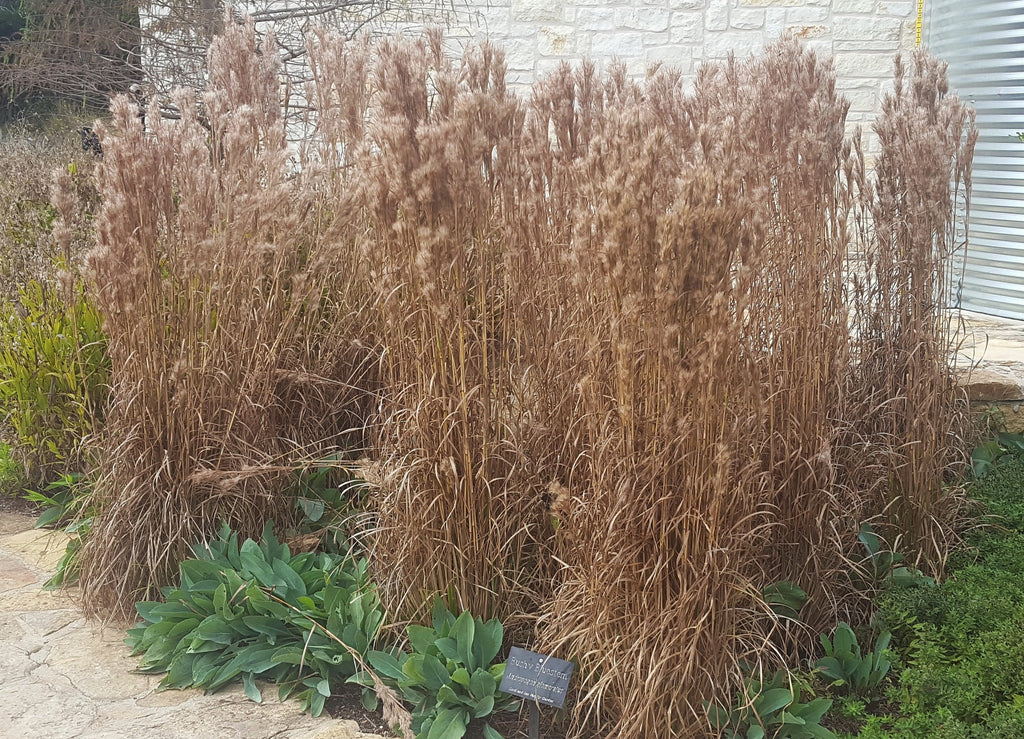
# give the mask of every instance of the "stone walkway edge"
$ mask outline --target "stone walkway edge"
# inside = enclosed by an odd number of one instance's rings
[[[15,514],[0,514],[0,736],[21,739],[174,739],[181,738],[298,739],[383,739],[377,735],[361,733],[354,721],[314,718],[300,711],[298,701],[277,702],[275,688],[264,689],[265,701],[259,705],[246,698],[239,684],[207,696],[200,689],[157,691],[160,676],[135,673],[137,662],[123,642],[124,630],[87,621],[76,603],[76,591],[52,592],[40,589],[52,573],[64,547],[63,533],[33,530],[34,518]]]

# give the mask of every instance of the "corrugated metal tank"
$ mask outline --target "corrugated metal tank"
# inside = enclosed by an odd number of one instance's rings
[[[934,54],[949,63],[950,86],[976,107],[979,136],[973,167],[973,189],[969,225],[969,245],[963,267],[962,308],[1024,321],[1024,144],[1017,135],[1024,130],[1024,0],[924,0],[924,44]]]

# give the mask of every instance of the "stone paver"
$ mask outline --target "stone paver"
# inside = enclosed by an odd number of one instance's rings
[[[39,590],[64,550],[62,534],[32,530],[33,518],[11,514],[0,514],[0,736],[22,739],[120,739],[136,737],[140,739],[217,738],[266,739],[382,739],[376,735],[361,733],[355,722],[312,717],[300,712],[297,701],[277,702],[273,685],[264,690],[266,697],[262,706],[249,701],[238,685],[209,696],[198,690],[156,691],[160,677],[131,672],[138,665],[123,643],[124,633],[120,627],[105,627],[86,620],[77,605],[75,588],[56,593]]]
[[[1024,432],[1024,322],[989,316],[980,313],[964,312],[963,317],[966,331],[958,354],[961,382],[966,388],[974,411],[992,416],[1010,432]]]

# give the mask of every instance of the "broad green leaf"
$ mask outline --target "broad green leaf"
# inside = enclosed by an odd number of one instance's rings
[[[806,725],[806,720],[790,712],[783,711],[781,715],[781,723],[785,725]]]
[[[346,678],[346,683],[356,684],[369,689],[374,688],[375,684],[373,677],[368,671],[360,671]]]
[[[452,637],[438,638],[435,644],[438,651],[447,659],[452,660],[461,661],[456,640]]]
[[[483,739],[504,739],[504,737],[497,731],[487,724],[485,724],[483,728]]]
[[[450,675],[447,670],[435,656],[431,655],[424,655],[420,667],[424,680],[425,685],[435,691],[439,690],[441,686],[446,684],[451,680]]]
[[[477,667],[487,667],[496,657],[500,650],[503,638],[503,627],[499,619],[491,619],[490,621],[477,625],[474,644],[474,652],[477,662]]]
[[[377,711],[379,702],[378,696],[371,690],[363,690],[361,693],[361,702],[364,708],[368,711],[373,712]]]
[[[485,665],[478,665],[474,656],[473,644],[475,635],[475,618],[466,610],[456,619],[452,633],[456,641],[459,658],[471,673],[478,667]]]
[[[434,629],[414,624],[407,626],[407,633],[413,650],[421,654],[428,654],[433,652],[435,648],[435,641],[437,638],[437,634]]]
[[[466,712],[460,709],[443,709],[438,712],[427,734],[427,739],[461,739],[465,734],[467,722]]]
[[[437,691],[437,704],[440,706],[449,706],[460,703],[459,698],[450,685],[442,685]]]
[[[320,691],[313,691],[310,698],[310,712],[313,717],[317,717],[322,714],[325,704],[326,697]]]
[[[792,691],[786,688],[778,688],[765,691],[759,697],[755,705],[758,714],[765,716],[774,713],[793,702],[793,696]]]
[[[495,680],[486,670],[478,669],[472,675],[469,686],[471,694],[478,700],[493,696],[497,688],[497,684]]]
[[[488,696],[479,700],[472,707],[472,716],[475,718],[480,718],[488,715],[492,713],[494,709],[494,696]]]
[[[371,666],[382,676],[394,680],[401,680],[405,675],[399,662],[394,656],[385,652],[377,651],[372,651],[367,654],[367,659]]]
[[[242,672],[242,678],[243,686],[245,694],[253,701],[257,703],[262,703],[262,695],[261,693],[255,684],[254,677],[252,672]]]
[[[158,602],[142,601],[135,604],[136,610],[143,621],[153,623],[160,621],[164,617],[159,612],[159,607],[165,604]]]
[[[225,622],[220,616],[209,616],[196,627],[193,637],[218,644],[227,645],[231,644],[234,638],[234,632]]]
[[[317,522],[323,517],[325,510],[325,505],[323,501],[316,499],[303,497],[296,500],[305,517],[311,522]]]
[[[45,509],[35,523],[34,528],[42,528],[56,522],[65,512],[63,506],[55,506]]]
[[[305,594],[305,585],[302,580],[295,571],[284,560],[274,560],[272,564],[273,571],[283,586],[287,588],[288,592],[288,597],[296,598]]]

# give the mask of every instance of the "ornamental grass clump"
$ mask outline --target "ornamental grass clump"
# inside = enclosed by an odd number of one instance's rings
[[[538,555],[544,532],[543,490],[524,463],[510,410],[520,369],[516,305],[508,300],[509,285],[527,277],[504,267],[523,224],[516,223],[505,210],[515,206],[523,106],[506,88],[503,54],[487,45],[469,50],[457,65],[443,56],[439,34],[415,42],[391,40],[380,43],[370,69],[362,62],[363,47],[329,38],[311,53],[317,69],[328,69],[327,59],[366,75],[366,86],[338,84],[327,90],[337,95],[320,103],[332,112],[320,128],[328,144],[317,149],[354,156],[354,173],[347,187],[359,199],[354,204],[339,192],[336,212],[355,212],[361,226],[353,237],[369,269],[382,356],[380,366],[384,389],[375,425],[376,451],[385,473],[376,498],[377,530],[372,551],[382,597],[397,614],[415,615],[438,594],[449,594],[450,607],[488,617],[530,613],[547,559]],[[368,124],[364,126],[347,111],[367,110]]]
[[[305,187],[289,165],[272,38],[257,49],[253,27],[233,26],[210,48],[210,84],[200,98],[182,89],[174,98],[181,120],[164,119],[156,107],[150,108],[145,128],[127,98],[115,100],[111,125],[100,130],[105,155],[98,176],[104,205],[97,219],[98,245],[89,258],[96,300],[104,316],[111,362],[111,400],[95,482],[96,522],[82,552],[81,582],[87,610],[129,612],[133,604],[172,576],[192,541],[203,540],[225,521],[243,536],[256,536],[268,520],[289,521],[293,508],[285,493],[296,461],[347,443],[346,430],[362,426],[360,379],[367,370],[347,283],[359,273],[320,250],[320,221],[314,189]]]
[[[726,711],[744,686],[764,684],[830,624],[856,618],[864,598],[849,575],[862,525],[869,520],[903,550],[932,559],[955,529],[958,508],[953,479],[963,411],[949,373],[955,326],[945,322],[945,266],[961,223],[955,215],[974,136],[970,115],[945,92],[943,70],[922,56],[909,83],[901,71],[878,126],[882,151],[869,178],[857,138],[844,137],[847,103],[836,93],[832,65],[786,39],[757,58],[702,67],[691,93],[679,73],[662,68],[635,82],[621,66],[562,65],[521,100],[506,89],[503,54],[488,44],[469,48],[458,63],[444,57],[440,36],[352,43],[323,32],[310,39],[309,139],[287,150],[270,46],[258,54],[251,31],[233,27],[214,48],[202,119],[184,92],[177,97],[182,119],[142,127],[122,102],[104,139],[104,204],[93,274],[111,338],[114,392],[97,488],[98,524],[82,558],[87,605],[122,605],[172,572],[186,542],[210,535],[222,518],[247,536],[288,513],[282,487],[293,459],[344,441],[344,429],[358,425],[372,469],[370,562],[382,603],[395,619],[422,620],[438,596],[449,610],[502,619],[511,638],[578,662],[579,692],[567,722],[569,735],[690,737],[709,734],[708,705]],[[868,268],[852,270],[855,247]],[[800,594],[780,609],[777,594]]]
[[[853,301],[857,359],[851,384],[853,400],[859,407],[851,446],[857,462],[851,467],[860,488],[872,498],[871,507],[901,540],[898,547],[913,554],[914,563],[939,575],[964,501],[953,476],[967,468],[963,439],[967,432],[966,399],[953,374],[961,332],[958,313],[947,310],[959,300],[956,265],[966,245],[971,184],[970,167],[977,138],[973,110],[949,91],[945,65],[923,53],[917,53],[910,69],[897,57],[894,90],[884,98],[882,111],[874,126],[881,147],[871,176],[856,170],[857,214],[865,267],[855,278]]]

